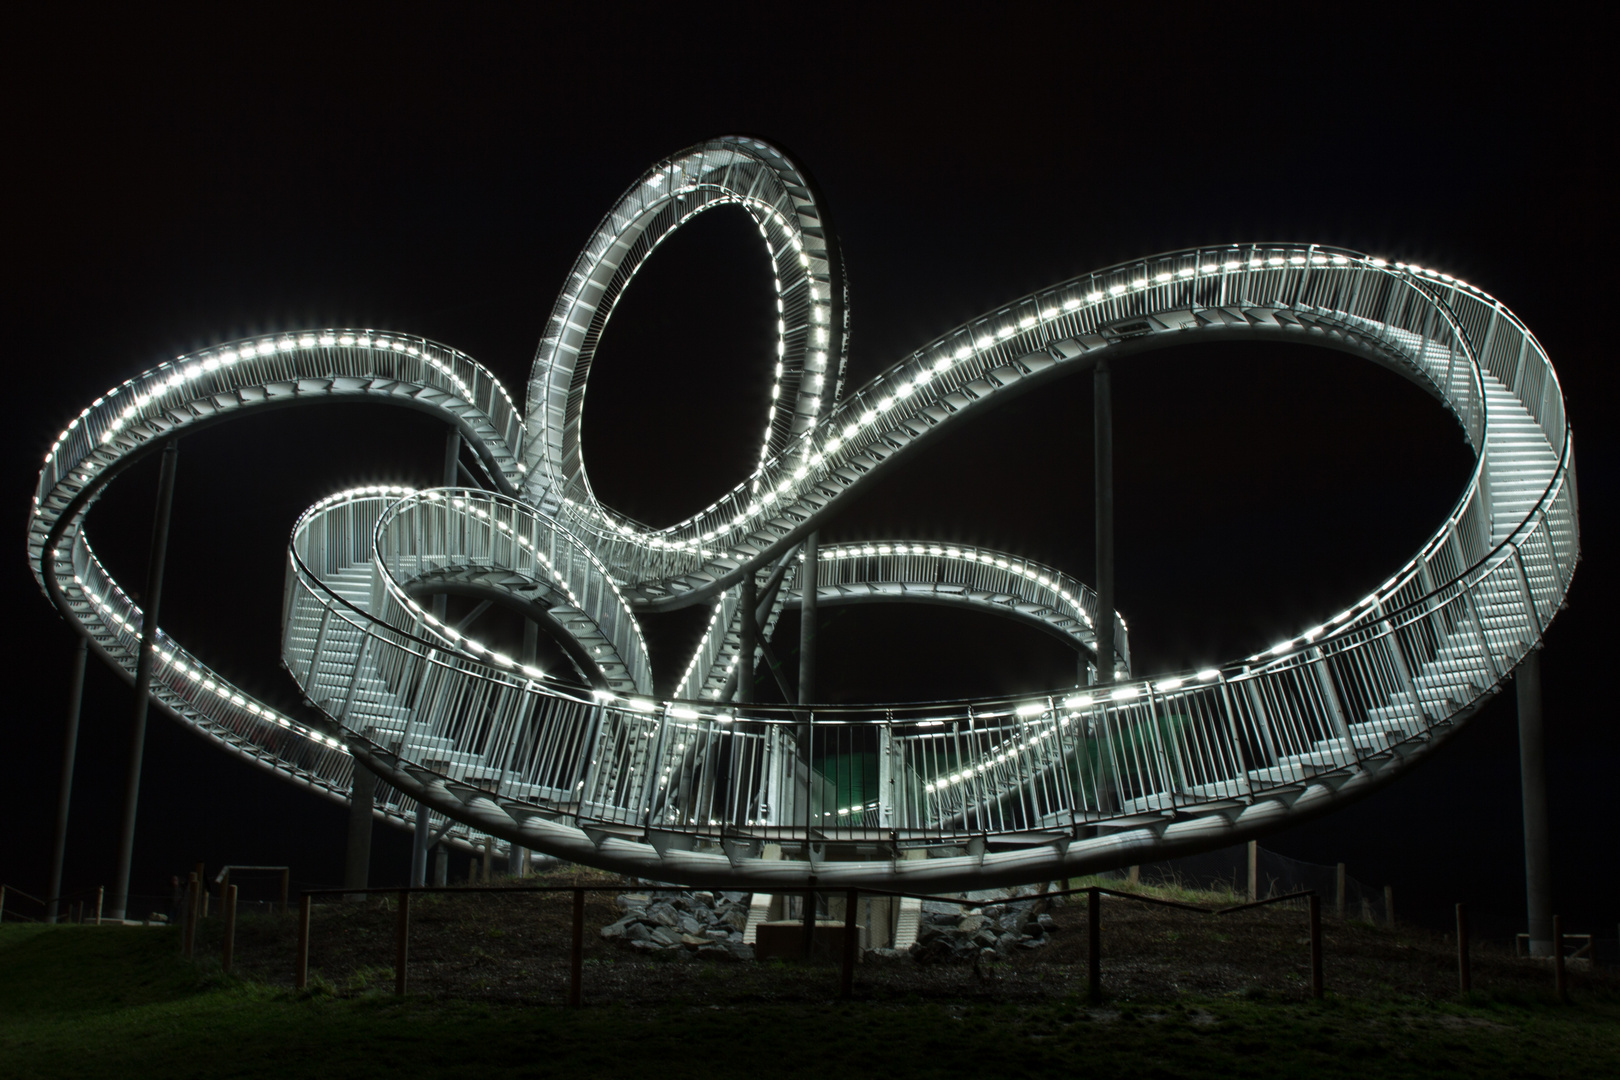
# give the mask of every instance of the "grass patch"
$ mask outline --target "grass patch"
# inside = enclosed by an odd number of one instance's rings
[[[494,1069],[559,1077],[645,1074],[663,1077],[824,1076],[835,1071],[898,1076],[1037,1076],[1084,1067],[1152,1076],[1428,1076],[1620,1075],[1620,1003],[1606,995],[1566,1005],[1484,996],[1465,1002],[1331,999],[1319,1005],[1241,995],[1122,1001],[1091,1007],[1079,999],[1001,1002],[869,998],[861,1001],[696,1003],[699,970],[686,968],[693,994],[645,1007],[600,1002],[578,1011],[551,1005],[496,1004],[380,994],[375,970],[359,995],[320,985],[305,993],[222,976],[213,962],[181,960],[175,931],[170,929],[2,926],[0,941],[0,1072],[11,1078],[189,1077],[346,1078],[482,1074]]]

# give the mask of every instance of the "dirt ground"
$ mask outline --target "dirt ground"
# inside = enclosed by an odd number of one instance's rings
[[[1170,1000],[1181,996],[1303,1000],[1309,995],[1308,927],[1305,910],[1280,905],[1217,917],[1104,896],[1102,904],[1102,977],[1105,995],[1123,1000]],[[494,1002],[562,1002],[568,991],[573,894],[495,893],[465,889],[411,899],[408,968],[408,992],[440,998]],[[592,886],[585,909],[583,992],[586,1002],[724,1004],[829,1000],[838,991],[839,971],[830,963],[728,962],[663,955],[646,957],[602,940],[598,931],[621,916],[614,899],[622,884],[613,876],[579,868],[530,878],[527,884]],[[1087,979],[1086,908],[1082,897],[1049,909],[1057,927],[1046,946],[1020,950],[1007,960],[943,964],[866,957],[856,970],[855,997],[882,1000],[1017,1001],[1060,1000],[1085,994]],[[1324,981],[1329,994],[1362,999],[1452,999],[1458,990],[1455,946],[1446,936],[1407,926],[1387,928],[1323,917]],[[309,957],[312,985],[343,996],[393,993],[397,901],[392,894],[356,902],[317,902],[313,908]],[[265,984],[292,986],[295,972],[296,916],[252,915],[239,920],[233,973]],[[1545,962],[1516,959],[1501,947],[1475,945],[1472,951],[1473,987],[1482,994],[1530,999],[1551,996],[1554,974]],[[1575,961],[1569,968],[1571,993],[1620,993],[1620,975]],[[224,920],[213,916],[199,924],[198,957],[219,957]]]

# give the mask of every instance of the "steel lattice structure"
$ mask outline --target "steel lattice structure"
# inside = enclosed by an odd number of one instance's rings
[[[1015,301],[932,341],[860,388],[841,393],[847,302],[838,250],[809,177],[772,145],[741,137],[710,140],[658,163],[625,192],[574,264],[537,353],[522,412],[499,380],[457,350],[409,335],[354,328],[269,335],[184,355],[113,388],[71,421],[46,457],[28,526],[28,557],[44,591],[112,667],[134,678],[143,614],[95,557],[82,528],[89,505],[120,471],[173,436],[251,411],[343,397],[402,404],[453,424],[483,466],[491,490],[366,488],[323,499],[297,522],[286,571],[282,663],[328,723],[310,728],[249,697],[159,630],[152,700],[231,750],[335,799],[345,799],[356,757],[394,786],[388,811],[403,822],[420,801],[459,830],[661,880],[702,884],[817,884],[942,888],[1051,878],[1230,843],[1367,792],[1431,751],[1496,692],[1559,611],[1580,553],[1573,455],[1561,389],[1540,343],[1506,307],[1477,287],[1432,270],[1308,243],[1214,246],[1162,254],[1088,274]],[[1092,651],[1097,597],[1063,572],[1003,552],[916,542],[832,546],[806,567],[800,544],[851,491],[954,423],[1039,382],[1176,343],[1233,338],[1311,343],[1373,360],[1414,382],[1453,412],[1477,456],[1467,487],[1426,544],[1366,599],[1271,650],[1209,670],[1134,677],[1123,619],[1116,623],[1118,684],[1010,700],[863,708],[739,706],[729,700],[740,644],[740,582],[758,575],[762,626],[813,588],[819,600],[964,604],[1024,619]],[[604,507],[593,494],[580,451],[580,425],[591,356],[618,298],[657,244],[699,211],[735,204],[755,219],[773,263],[779,316],[773,387],[757,468],[723,499],[674,527],[654,530]],[[588,691],[493,650],[435,617],[425,595],[447,591],[493,599],[546,623],[596,687]],[[703,604],[713,615],[672,701],[656,700],[637,614]],[[762,858],[765,843],[782,843],[788,859]]]

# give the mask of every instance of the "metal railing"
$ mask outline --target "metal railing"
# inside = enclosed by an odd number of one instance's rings
[[[308,698],[342,727],[306,724],[251,697],[159,630],[152,696],[167,709],[234,751],[335,798],[344,798],[352,765],[345,741],[389,779],[388,812],[405,815],[420,797],[437,812],[505,839],[670,880],[778,879],[786,868],[759,857],[762,842],[788,841],[825,876],[860,882],[896,879],[910,846],[945,855],[905,874],[956,881],[1073,872],[1129,843],[1166,849],[1222,842],[1388,777],[1471,713],[1538,641],[1563,601],[1580,552],[1572,445],[1556,375],[1535,337],[1493,297],[1441,273],[1311,244],[1204,247],[1126,263],[1026,297],[941,337],[846,397],[768,454],[755,477],[682,525],[652,531],[596,508],[586,485],[541,510],[489,493],[425,494],[381,487],[321,503],[300,525],[285,592],[284,661]],[[1417,555],[1357,605],[1265,653],[1215,668],[1039,697],[912,706],[781,708],[653,699],[623,689],[650,685],[634,611],[718,600],[717,622],[734,583],[780,559],[849,492],[956,419],[1110,350],[1123,355],[1203,335],[1274,336],[1342,348],[1390,365],[1440,398],[1460,422],[1479,460],[1455,508]],[[235,413],[351,394],[435,412],[462,430],[499,487],[519,486],[526,440],[561,438],[549,410],[530,434],[498,381],[459,353],[407,335],[329,330],[275,335],[189,354],[111,390],[66,427],[46,458],[29,523],[29,561],[49,596],[126,679],[136,668],[142,614],[95,557],[81,528],[90,501],[118,472],[166,438]],[[580,640],[612,646],[622,687],[588,694],[427,625],[407,586],[430,567],[436,573],[494,569],[549,582],[572,599]],[[1096,617],[1072,584],[1055,599]],[[358,567],[368,586],[350,597],[342,574]]]

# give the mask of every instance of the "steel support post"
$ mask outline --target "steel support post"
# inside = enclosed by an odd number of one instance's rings
[[[442,487],[456,487],[459,482],[458,466],[459,462],[461,441],[459,429],[453,426],[447,428],[442,473]],[[434,617],[443,622],[447,615],[448,597],[443,594],[432,596],[432,610]]]
[[[1553,947],[1549,827],[1548,823],[1541,683],[1539,664],[1540,649],[1533,649],[1518,666],[1514,679],[1518,706],[1527,898],[1528,927],[1530,955],[1536,957],[1551,956]]]
[[[414,823],[410,883],[411,887],[423,887],[426,883],[428,852],[431,845],[430,811],[427,805],[418,801]]]
[[[434,849],[434,860],[433,885],[437,887],[448,886],[449,852],[448,847],[441,842]]]
[[[818,600],[817,589],[819,566],[819,531],[812,531],[805,539],[802,549],[803,561],[800,577],[801,605],[801,633],[798,690],[798,704],[805,705],[813,702],[816,689],[816,640],[818,628]]]
[[[132,728],[111,915],[112,920],[121,923],[126,917],[145,735],[156,633],[160,616],[160,605],[177,461],[178,437],[171,436],[164,445],[145,587],[141,598],[143,607],[141,635],[135,682],[135,713]]]
[[[1115,655],[1114,510],[1111,375],[1108,360],[1099,359],[1094,372],[1094,438],[1096,583],[1098,610],[1095,630],[1098,682],[1103,685],[1112,684],[1115,674]]]
[[[81,634],[77,641],[70,679],[70,690],[59,791],[59,796],[45,916],[46,923],[57,922],[65,853],[65,848],[76,754],[77,735],[80,716],[88,645],[88,639]]]
[[[368,888],[373,806],[376,778],[358,759],[354,759],[351,785],[344,884],[345,889],[363,889]],[[358,894],[349,894],[346,898],[353,902],[363,902],[364,897]]]
[[[757,601],[757,588],[754,573],[750,570],[744,576],[739,586],[741,615],[739,651],[735,700],[740,703],[753,704],[755,654],[759,637],[756,607]]]

